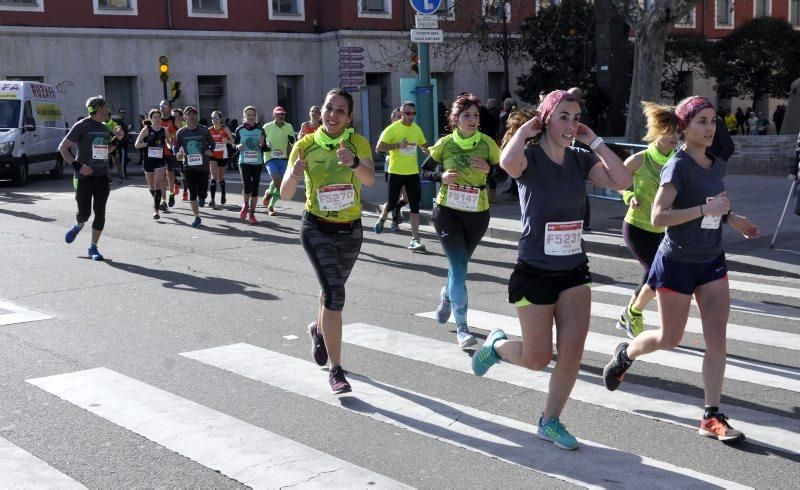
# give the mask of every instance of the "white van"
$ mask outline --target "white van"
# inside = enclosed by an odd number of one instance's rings
[[[30,174],[48,172],[54,179],[60,179],[63,175],[63,161],[58,151],[59,144],[67,132],[67,126],[53,86],[42,83],[22,81],[0,81],[0,179],[12,179],[16,185],[25,185]]]

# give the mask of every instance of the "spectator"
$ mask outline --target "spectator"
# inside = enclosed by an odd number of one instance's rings
[[[498,132],[496,136],[497,140],[502,141],[507,129],[507,123],[509,115],[516,109],[516,103],[510,97],[503,100],[503,107],[499,119]],[[518,199],[518,187],[515,180],[512,179],[509,188],[502,193],[509,195],[509,199]]]
[[[785,105],[778,105],[772,116],[772,121],[774,122],[776,130],[776,134],[781,134],[781,129],[785,114]]]
[[[735,150],[735,145],[727,129],[726,124],[723,120],[723,118],[718,116],[715,121],[716,123],[716,128],[714,138],[711,145],[707,148],[707,152],[727,162]]]
[[[750,110],[748,112],[748,117],[746,123],[747,133],[745,134],[752,135],[757,135],[759,118],[756,115],[754,111]]]
[[[770,125],[769,120],[765,117],[763,113],[759,113],[757,121],[757,135],[767,135]]]
[[[743,135],[747,134],[745,129],[746,119],[746,114],[742,111],[741,107],[738,107],[735,115],[737,123],[737,129],[739,133]]]
[[[736,116],[732,113],[730,109],[726,109],[724,119],[725,125],[729,134],[733,135],[737,134],[737,128],[738,124]]]

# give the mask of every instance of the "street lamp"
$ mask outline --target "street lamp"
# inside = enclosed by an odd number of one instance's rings
[[[509,66],[510,59],[519,57],[526,49],[525,47],[530,38],[532,27],[531,22],[526,19],[521,22],[519,28],[521,36],[510,33],[507,12],[508,0],[491,0],[486,3],[486,13],[499,12],[497,20],[500,25],[500,31],[495,34],[486,21],[487,15],[483,16],[477,29],[477,39],[482,51],[496,53],[503,59],[504,75],[504,88],[506,93],[510,93]]]

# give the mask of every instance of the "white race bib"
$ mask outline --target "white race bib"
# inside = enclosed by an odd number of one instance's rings
[[[317,198],[319,207],[321,211],[339,211],[350,207],[354,205],[355,193],[352,184],[339,184],[321,187],[317,191]]]
[[[92,145],[92,160],[108,160],[108,145]]]
[[[415,144],[409,144],[404,148],[398,148],[400,154],[407,155],[416,155],[416,149],[417,149]]]
[[[480,194],[480,189],[471,187],[464,187],[453,184],[448,185],[446,204],[449,207],[460,210],[476,212],[478,209],[478,205]]]
[[[199,166],[203,165],[203,159],[201,154],[190,154],[186,156],[186,161],[189,167],[190,166]]]
[[[272,159],[281,159],[285,158],[285,156],[284,151],[279,149],[277,150],[273,149],[270,154]]]
[[[226,143],[222,142],[217,142],[219,143],[215,143],[215,145],[214,152],[218,152],[217,153],[221,152],[222,154],[222,158],[226,158],[228,157],[227,152],[227,147]]]
[[[578,221],[562,222],[549,222],[545,224],[544,251],[546,255],[555,256],[564,256],[577,254],[582,252],[581,245],[581,237],[583,220]]]
[[[701,229],[718,229],[721,224],[721,216],[711,216],[707,215],[702,218],[701,224]],[[708,197],[706,203],[708,204],[712,198]]]
[[[163,147],[148,147],[148,151],[147,154],[148,158],[159,159],[163,158]]]
[[[257,163],[258,161],[258,152],[256,151],[244,151],[243,154],[243,162],[246,163]]]

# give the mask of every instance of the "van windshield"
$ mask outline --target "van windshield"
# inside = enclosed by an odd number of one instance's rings
[[[0,100],[0,128],[19,128],[19,120],[21,101],[17,100]]]

